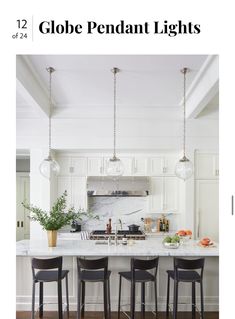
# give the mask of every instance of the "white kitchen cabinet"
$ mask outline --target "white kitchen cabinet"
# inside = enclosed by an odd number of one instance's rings
[[[152,178],[151,179],[151,187],[149,199],[150,201],[150,211],[153,212],[162,212],[164,203],[164,178],[162,177],[154,177]]]
[[[179,206],[179,182],[177,178],[175,177],[152,177],[151,180],[151,192],[149,197],[150,203],[150,211],[154,213],[158,212],[178,212]]]
[[[165,156],[151,157],[150,160],[150,176],[174,176],[175,174],[175,167],[177,160],[178,159],[174,156],[168,155],[170,156]]]
[[[60,167],[60,170],[59,175],[62,176],[70,174],[71,160],[71,158],[69,157],[61,156],[56,159]]]
[[[70,157],[60,156],[62,157],[58,157],[57,161],[60,166],[60,170],[59,175],[62,176],[72,175],[77,176],[86,176],[87,174],[87,158],[83,157]]]
[[[83,157],[72,157],[71,160],[70,173],[75,176],[86,176],[87,174],[87,158]]]
[[[174,212],[178,211],[179,205],[179,179],[176,177],[165,177],[164,180],[164,210],[170,212]]]
[[[89,157],[87,161],[87,175],[90,176],[103,176],[101,175],[105,174],[104,162],[103,157]]]
[[[120,159],[122,162],[124,167],[124,171],[123,176],[132,176],[133,174],[133,158],[129,157],[120,157]]]
[[[67,198],[66,196],[67,201],[67,205],[71,205],[72,203],[72,190],[71,177],[69,176],[58,176],[57,179],[57,193],[58,197],[62,195],[66,189],[67,193]]]
[[[196,183],[196,195],[195,193],[196,201],[196,222],[195,233],[197,238],[208,237],[217,242],[219,241],[219,180],[197,180]]]
[[[148,158],[144,157],[140,158],[134,158],[133,161],[133,175],[138,176],[147,176],[148,174]]]
[[[87,208],[87,204],[86,185],[86,177],[72,177],[71,180],[72,193],[71,194],[72,197],[71,202],[72,206],[74,206],[76,210],[77,209],[82,208],[80,209],[85,209]]]
[[[17,241],[25,239],[29,239],[30,235],[30,222],[28,217],[30,212],[23,207],[22,202],[26,202],[29,203],[30,201],[30,182],[29,173],[17,173],[16,180],[16,239]]]
[[[198,179],[218,179],[219,175],[219,158],[218,154],[214,153],[196,153],[195,168],[195,178]]]

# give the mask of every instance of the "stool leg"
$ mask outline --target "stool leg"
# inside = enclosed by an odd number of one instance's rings
[[[157,282],[155,278],[154,282],[154,286],[155,296],[155,314],[156,312],[155,316],[157,319],[158,315],[158,303],[157,288]]]
[[[77,319],[80,319],[81,317],[81,282],[82,281],[78,280],[77,293]]]
[[[104,308],[104,318],[107,319],[108,319],[107,306],[108,302],[107,304],[107,280],[104,280],[103,285],[103,292]]]
[[[119,290],[118,305],[118,319],[120,319],[120,313],[121,299],[121,291],[122,281],[122,277],[123,276],[119,275]]]
[[[135,282],[132,281],[131,284],[131,319],[134,319],[135,315]]]
[[[84,318],[85,308],[85,281],[83,281],[81,282],[82,288],[82,298],[81,305],[82,303],[81,308],[81,318]]]
[[[59,319],[63,319],[63,315],[62,302],[62,284],[60,278],[58,281],[58,317]]]
[[[195,282],[192,282],[192,318],[195,319],[196,317],[196,306],[195,308],[196,302],[196,296],[195,298],[196,293]]]
[[[39,316],[40,318],[43,317],[43,282],[40,282],[39,285]]]
[[[110,292],[110,280],[109,278],[107,282],[108,284],[108,314],[109,312],[108,316],[109,314],[109,319],[111,319],[111,307]]]
[[[200,285],[201,299],[201,319],[204,319],[204,301],[203,288],[203,284],[201,280]]]
[[[66,296],[67,310],[67,317],[69,317],[69,299],[68,284],[68,273],[65,278],[66,290]]]
[[[166,314],[168,318],[169,315],[169,302],[170,288],[170,277],[168,273],[167,288],[167,295],[166,310]]]
[[[145,317],[145,283],[143,283],[145,282],[141,283],[141,308],[142,318],[144,319]]]
[[[35,283],[33,280],[32,291],[32,306],[31,315],[31,319],[34,319],[35,317]]]
[[[173,309],[173,319],[177,319],[177,314],[178,298],[178,282],[175,278],[174,283],[174,294]]]

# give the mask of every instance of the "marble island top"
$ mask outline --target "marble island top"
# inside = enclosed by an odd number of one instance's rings
[[[190,240],[186,242],[176,249],[171,249],[163,247],[161,238],[153,238],[151,239],[135,241],[131,244],[125,246],[120,243],[117,247],[113,244],[110,246],[99,241],[87,240],[67,240],[59,239],[57,242],[57,246],[53,248],[49,248],[46,241],[40,240],[36,241],[28,240],[24,240],[16,242],[16,256],[59,256],[57,255],[66,256],[131,256],[182,256],[180,257],[189,256],[219,256],[219,248],[217,243],[214,247],[206,248],[198,246],[198,241]]]

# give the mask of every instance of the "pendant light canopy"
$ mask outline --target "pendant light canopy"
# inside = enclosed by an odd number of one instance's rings
[[[45,178],[50,179],[52,173],[58,175],[58,174],[60,170],[59,164],[53,159],[51,152],[51,118],[52,102],[51,91],[52,73],[56,70],[52,67],[48,67],[46,70],[48,71],[49,75],[49,152],[48,157],[43,160],[39,167],[39,170],[40,172]]]
[[[123,164],[120,159],[116,157],[116,74],[121,70],[116,67],[115,67],[110,71],[113,73],[114,81],[114,101],[113,99],[114,104],[113,127],[114,127],[113,132],[113,157],[109,159],[109,160],[106,167],[106,171],[107,175],[111,176],[116,177],[123,175],[124,171],[124,167]]]
[[[186,157],[185,148],[186,150],[186,118],[185,114],[186,108],[186,74],[189,70],[188,68],[184,68],[180,71],[183,73],[184,79],[184,90],[183,95],[184,93],[183,102],[183,116],[184,120],[183,127],[184,128],[183,135],[183,156],[177,163],[175,169],[175,173],[177,177],[181,179],[186,180],[192,176],[193,172],[193,165],[191,161]]]

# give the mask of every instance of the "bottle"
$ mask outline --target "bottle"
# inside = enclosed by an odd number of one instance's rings
[[[123,245],[127,245],[127,238],[125,233],[122,239],[122,243]]]

